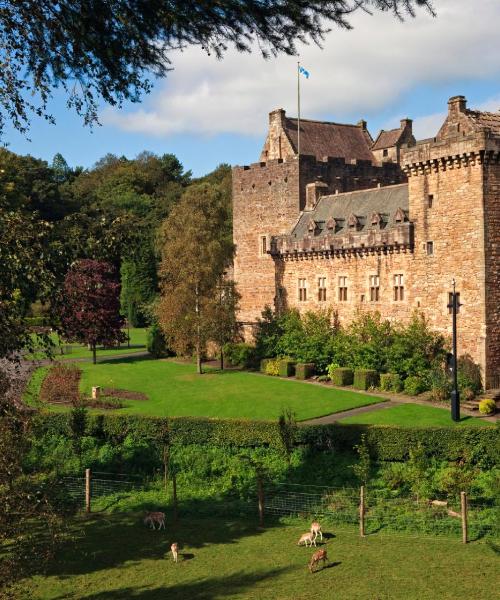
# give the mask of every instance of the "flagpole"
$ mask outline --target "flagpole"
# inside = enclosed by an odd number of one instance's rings
[[[300,60],[297,63],[297,105],[298,109],[297,130],[297,153],[300,158]]]

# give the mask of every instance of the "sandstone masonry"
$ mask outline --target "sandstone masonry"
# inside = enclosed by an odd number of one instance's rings
[[[278,311],[293,306],[302,311],[333,307],[342,321],[350,321],[359,310],[379,311],[385,318],[407,321],[415,310],[422,312],[435,330],[451,334],[451,319],[447,306],[453,277],[462,303],[458,320],[460,354],[469,353],[482,367],[486,385],[500,384],[500,114],[467,110],[465,98],[458,96],[450,98],[447,117],[435,138],[417,142],[411,131],[411,119],[402,119],[400,129],[380,133],[374,143],[364,121],[351,125],[301,120],[301,156],[296,155],[297,123],[281,110],[271,112],[269,132],[258,164],[233,169],[233,210],[235,251],[234,275],[241,297],[240,319],[249,331],[267,304]]]

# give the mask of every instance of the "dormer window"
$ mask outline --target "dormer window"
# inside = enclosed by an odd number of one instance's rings
[[[380,226],[382,223],[382,218],[380,214],[376,212],[372,214],[371,218],[371,222],[372,226]]]
[[[337,220],[333,217],[331,217],[327,222],[327,224],[326,225],[328,230],[332,230],[335,231],[337,227]]]
[[[350,216],[349,216],[347,224],[348,224],[349,229],[357,229],[359,225],[359,220],[357,216],[352,213],[351,214]]]
[[[402,208],[398,208],[394,216],[394,220],[398,223],[403,222],[406,220],[406,215],[403,209]]]
[[[317,223],[313,220],[311,219],[309,222],[308,226],[308,230],[310,233],[314,233],[317,229],[318,228]]]

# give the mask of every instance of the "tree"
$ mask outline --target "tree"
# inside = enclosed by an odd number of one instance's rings
[[[58,312],[60,319],[59,331],[68,339],[89,345],[92,351],[94,364],[96,364],[96,348],[98,344],[113,345],[124,340],[125,336],[121,330],[123,325],[123,320],[119,312],[119,303],[120,285],[118,281],[115,268],[110,264],[103,261],[85,259],[79,261],[72,266],[66,275],[63,288],[58,303]]]
[[[223,202],[222,193],[218,187],[207,184],[191,185],[164,223],[160,233],[160,240],[162,259],[159,271],[161,296],[158,305],[157,314],[159,323],[165,333],[169,346],[178,353],[183,354],[194,351],[197,358],[197,371],[201,374],[202,356],[212,328],[211,312],[217,286],[233,255],[233,243],[222,233],[227,219],[227,212]]]
[[[54,121],[47,108],[55,88],[62,88],[66,94],[68,108],[75,109],[87,125],[97,121],[99,99],[114,106],[127,101],[137,102],[153,86],[147,76],[164,77],[171,67],[170,52],[192,45],[197,45],[220,58],[230,45],[241,51],[250,51],[255,41],[265,57],[279,53],[296,54],[296,42],[312,41],[320,44],[331,25],[350,29],[349,18],[357,9],[391,11],[401,19],[405,14],[414,16],[416,7],[425,7],[432,12],[430,0],[268,0],[229,0],[190,2],[183,0],[150,0],[146,3],[129,0],[4,0],[0,16],[0,33],[2,40],[2,68],[0,72],[0,133],[8,121],[21,132],[26,132],[32,114]]]
[[[236,318],[240,296],[238,292],[234,281],[226,279],[225,275],[223,274],[216,285],[212,299],[207,304],[207,318],[209,325],[209,329],[208,336],[210,340],[216,343],[219,349],[220,357],[220,369],[224,370],[224,357],[223,348],[226,343],[235,341],[239,336],[241,327]]]
[[[121,286],[120,302],[122,315],[126,317],[130,326],[135,327],[144,327],[149,321],[147,306],[153,299],[155,295],[157,285],[156,258],[146,241],[138,251],[135,259],[129,258],[123,261],[120,268]]]

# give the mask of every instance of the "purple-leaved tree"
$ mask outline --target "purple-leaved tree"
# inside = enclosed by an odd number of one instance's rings
[[[120,285],[116,270],[110,263],[87,259],[77,261],[70,269],[66,275],[58,306],[58,314],[60,321],[59,330],[68,340],[75,341],[89,345],[92,351],[94,365],[96,362],[96,345],[111,345],[125,340],[125,336],[122,331],[123,319],[120,314]]]

